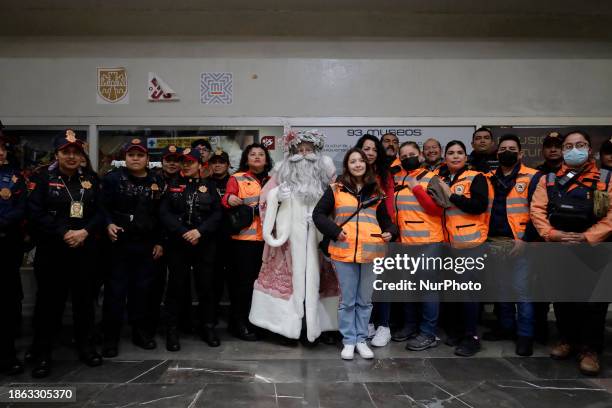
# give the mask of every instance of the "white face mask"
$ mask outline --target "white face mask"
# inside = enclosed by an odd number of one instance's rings
[[[563,153],[564,160],[567,165],[572,167],[579,166],[585,163],[588,159],[589,154],[587,149],[578,149],[575,147],[570,150]]]

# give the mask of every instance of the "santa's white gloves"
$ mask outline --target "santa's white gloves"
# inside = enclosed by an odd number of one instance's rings
[[[283,183],[279,186],[278,195],[278,201],[280,202],[285,201],[291,198],[291,190],[289,186],[285,183]]]

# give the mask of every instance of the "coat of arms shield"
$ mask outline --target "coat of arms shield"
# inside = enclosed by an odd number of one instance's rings
[[[98,103],[127,103],[128,89],[127,70],[122,67],[117,68],[97,68],[97,85]]]

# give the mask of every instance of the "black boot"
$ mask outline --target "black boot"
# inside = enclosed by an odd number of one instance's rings
[[[257,341],[258,337],[254,330],[251,329],[248,324],[243,321],[234,322],[231,326],[227,327],[231,334],[240,339],[247,341]]]
[[[145,330],[141,328],[133,328],[132,336],[132,340],[133,344],[144,349],[149,350],[156,348],[156,343],[153,337]]]
[[[50,353],[40,353],[35,359],[36,362],[31,374],[33,378],[44,378],[50,375],[52,366],[52,361]]]
[[[80,348],[78,354],[81,361],[90,367],[96,367],[102,365],[102,357],[97,351],[93,345],[88,345]]]
[[[24,361],[28,363],[34,362],[35,358],[34,359],[34,354],[32,350],[32,346],[30,346],[25,352],[24,357]]]
[[[516,345],[516,349],[515,351],[517,355],[527,357],[533,355],[533,338],[529,337],[522,336],[518,336]]]
[[[482,339],[486,341],[494,341],[513,340],[516,338],[516,334],[514,330],[510,330],[506,329],[496,328],[491,331],[483,333]]]
[[[4,372],[5,374],[10,376],[22,374],[24,371],[24,365],[17,357],[13,355],[0,363],[0,371]]]
[[[337,332],[325,331],[327,332],[322,332],[319,338],[321,343],[328,345],[336,345],[337,341],[337,339],[335,333]]]
[[[181,347],[180,345],[179,336],[177,328],[171,327],[173,328],[168,328],[166,334],[166,348],[167,350],[172,352],[179,351]]]
[[[113,358],[118,356],[118,350],[119,338],[116,336],[106,336],[103,341],[102,352],[102,356],[105,358]]]
[[[200,334],[201,334],[201,339],[207,343],[210,347],[217,347],[221,344],[219,339],[214,328],[215,327],[205,326],[202,330]]]

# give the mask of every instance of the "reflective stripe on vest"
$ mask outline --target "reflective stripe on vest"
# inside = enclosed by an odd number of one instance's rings
[[[528,194],[529,186],[533,177],[538,171],[521,164],[516,178],[514,187],[509,192],[506,198],[506,210],[508,223],[513,233],[515,239],[520,239],[524,237],[525,231],[530,219],[529,213],[530,209],[528,199]]]
[[[261,191],[261,185],[255,178],[248,176],[245,172],[240,172],[233,175],[237,182],[239,188],[238,197],[242,199],[243,204],[254,207],[259,204],[259,198]],[[260,215],[253,216],[253,222],[249,226],[242,230],[237,234],[232,236],[232,239],[236,240],[255,241],[263,241],[263,236]]]
[[[411,188],[407,187],[395,193],[395,200],[394,200],[398,226],[400,230],[400,239],[402,243],[409,244],[423,244],[440,242],[444,242],[444,237],[441,217],[428,215],[418,201]],[[434,174],[429,171],[416,181],[425,191]],[[424,169],[420,168],[409,173],[411,177],[415,178],[423,173]]]
[[[452,244],[458,244],[462,246],[465,244],[478,244],[484,242],[487,238],[490,215],[494,194],[492,186],[488,179],[485,177],[488,189],[488,197],[487,210],[481,214],[469,214],[462,211],[454,205],[444,211],[444,216],[445,228],[447,232],[446,240]],[[476,176],[483,173],[472,170],[466,170],[461,174],[459,179],[450,187],[454,194],[462,195],[468,198],[471,196],[470,190],[471,184]]]
[[[330,257],[337,261],[353,263],[367,263],[372,262],[374,258],[385,256],[386,244],[380,237],[373,237],[372,234],[379,235],[382,233],[376,217],[376,212],[378,207],[383,202],[379,202],[371,207],[362,209],[342,227],[347,237],[347,241],[331,241],[329,247]],[[337,183],[332,186],[334,194],[335,205],[334,212],[334,222],[339,225],[346,221],[358,208],[358,199],[352,194],[342,188]]]

